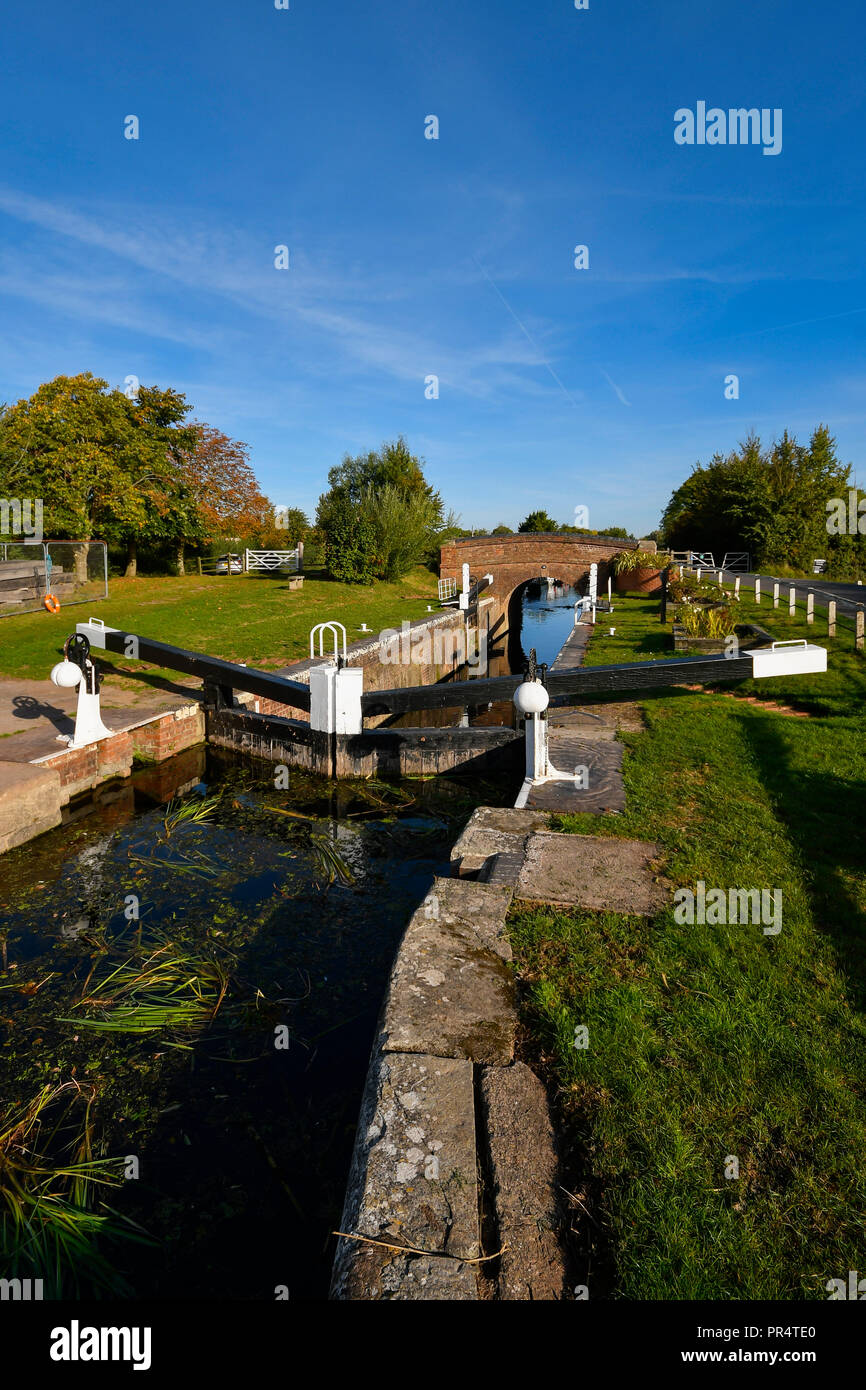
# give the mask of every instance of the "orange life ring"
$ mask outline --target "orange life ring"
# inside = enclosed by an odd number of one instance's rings
[[[43,601],[44,607],[51,613],[56,613],[60,611],[60,604],[56,597],[53,594],[49,593],[45,595]]]

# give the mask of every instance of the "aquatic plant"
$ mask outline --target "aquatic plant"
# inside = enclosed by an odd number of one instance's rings
[[[125,1281],[100,1252],[96,1242],[101,1238],[154,1243],[137,1227],[112,1213],[105,1215],[96,1209],[98,1189],[121,1187],[123,1158],[94,1157],[93,1089],[72,1081],[43,1087],[32,1099],[0,1118],[0,1265],[6,1278],[34,1278],[44,1280],[43,1293],[50,1297],[88,1292],[128,1293]]]
[[[89,976],[76,1008],[93,1010],[93,1014],[62,1018],[58,1021],[103,1031],[143,1034],[156,1033],[200,1033],[214,1019],[223,1002],[229,982],[227,973],[218,962],[189,956],[169,942],[154,950],[143,962],[132,956],[93,982]]]
[[[355,877],[351,869],[337,849],[334,843],[327,835],[311,832],[309,838],[312,851],[317,868],[326,875],[329,886],[337,879],[348,886],[355,883]]]
[[[166,808],[163,819],[164,837],[166,841],[180,825],[192,823],[199,824],[212,824],[213,815],[222,800],[222,793],[214,795],[171,800]]]

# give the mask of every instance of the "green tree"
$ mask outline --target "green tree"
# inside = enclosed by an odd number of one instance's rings
[[[819,425],[813,432],[808,447],[799,444],[787,431],[766,450],[752,434],[727,456],[716,454],[706,466],[699,464],[672,496],[661,521],[665,545],[677,549],[710,550],[719,557],[727,550],[748,550],[758,566],[788,565],[808,570],[813,559],[834,548],[826,533],[827,500],[846,491],[851,469],[838,463],[835,441],[826,425]]]
[[[368,522],[374,534],[375,559],[374,570],[377,577],[393,580],[401,577],[428,557],[431,543],[441,511],[431,497],[419,490],[403,493],[394,484],[387,484],[377,489],[370,488],[364,495],[359,508],[362,518]]]
[[[412,454],[403,436],[383,444],[379,450],[356,456],[346,455],[341,464],[328,471],[329,490],[319,498],[316,517],[317,530],[323,537],[326,569],[330,576],[352,582],[369,582],[372,578],[403,573],[427,554],[438,532],[443,529],[443,505],[439,493],[425,480],[423,460]]]
[[[10,479],[21,494],[43,498],[46,534],[61,538],[88,540],[96,538],[128,546],[128,572],[135,573],[136,543],[150,522],[167,513],[177,486],[179,454],[192,444],[192,432],[182,424],[189,407],[180,393],[155,387],[142,388],[135,402],[118,389],[109,390],[107,382],[87,372],[74,377],[60,376],[40,386],[32,396],[0,409],[0,460],[8,460]]]
[[[543,510],[537,510],[529,513],[527,517],[521,522],[518,528],[518,533],[537,533],[556,532],[559,528],[557,523]]]

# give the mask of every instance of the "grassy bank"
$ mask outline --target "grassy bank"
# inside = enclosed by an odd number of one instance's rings
[[[309,654],[309,629],[320,620],[335,619],[346,625],[350,642],[357,639],[362,621],[375,632],[424,615],[428,602],[436,600],[436,579],[429,570],[417,569],[398,582],[358,586],[332,582],[315,572],[306,576],[302,590],[291,592],[283,579],[251,576],[207,576],[165,577],[111,580],[109,599],[92,605],[71,606],[55,616],[43,611],[0,621],[0,677],[45,678],[57,659],[58,649],[77,623],[95,615],[111,625],[228,660],[236,660],[274,669]],[[141,663],[129,662],[129,671],[144,669]],[[115,658],[115,670],[126,664]]]
[[[679,926],[670,908],[651,921],[588,912],[520,911],[511,920],[528,1056],[544,1069],[552,1085],[571,1180],[586,1212],[576,1205],[579,1273],[593,1295],[632,1298],[826,1298],[825,1283],[866,1262],[863,1079],[866,1074],[866,880],[862,834],[866,797],[863,699],[866,667],[846,637],[836,640],[827,676],[745,683],[736,689],[819,713],[795,718],[719,693],[677,692],[645,699],[646,733],[626,736],[627,813],[620,817],[564,816],[560,829],[656,840],[672,885],[782,889],[783,925],[779,935],[765,935],[760,925]],[[588,651],[593,664],[668,656],[654,601],[630,599],[615,606],[615,638],[600,627]],[[808,628],[764,604],[759,619],[776,637],[805,636]],[[589,1049],[574,1048],[575,1026],[589,1027]],[[808,635],[817,641],[827,629],[820,616]]]

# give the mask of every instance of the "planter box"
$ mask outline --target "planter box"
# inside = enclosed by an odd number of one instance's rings
[[[658,569],[638,569],[614,575],[614,586],[617,593],[628,593],[653,594],[660,593],[662,588],[662,571]]]
[[[726,636],[707,638],[694,637],[687,634],[680,624],[674,621],[672,630],[675,651],[685,654],[724,654],[725,648]],[[773,637],[756,623],[735,624],[732,635],[738,636],[741,649],[748,649],[773,643]]]
[[[680,625],[675,623],[673,627],[673,634],[674,648],[676,652],[687,654],[720,654],[725,652],[725,636],[701,638],[688,635]]]

